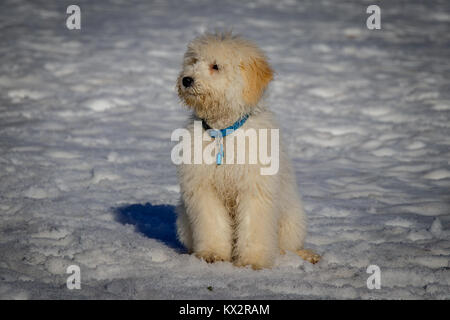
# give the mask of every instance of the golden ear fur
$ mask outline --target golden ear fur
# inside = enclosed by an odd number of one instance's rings
[[[260,99],[265,89],[269,83],[273,78],[273,72],[270,66],[264,57],[256,57],[248,59],[249,60],[240,64],[241,71],[244,77],[245,85],[243,92],[243,97],[245,102],[249,105],[256,105]]]

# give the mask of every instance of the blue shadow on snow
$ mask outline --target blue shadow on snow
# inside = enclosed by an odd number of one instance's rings
[[[145,204],[135,204],[123,206],[115,209],[117,221],[123,224],[130,224],[135,226],[135,230],[150,238],[157,240],[174,249],[180,252],[186,251],[183,245],[178,241],[176,233],[176,219],[175,206],[169,205],[152,205],[150,202]]]

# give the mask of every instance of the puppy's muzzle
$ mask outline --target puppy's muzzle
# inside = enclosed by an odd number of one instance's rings
[[[184,77],[183,76],[182,81],[183,86],[187,88],[192,86],[194,82],[194,79],[191,77]]]

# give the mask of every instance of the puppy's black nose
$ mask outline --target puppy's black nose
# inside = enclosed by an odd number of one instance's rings
[[[193,78],[189,77],[183,77],[182,82],[183,86],[185,87],[189,87],[193,84],[194,80]]]

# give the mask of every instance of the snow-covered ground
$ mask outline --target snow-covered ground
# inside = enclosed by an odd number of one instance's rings
[[[0,298],[248,298],[289,299],[293,298],[394,299],[415,298],[450,299],[450,3],[446,1],[377,1],[381,8],[382,30],[366,29],[366,8],[372,1],[251,1],[232,0],[222,1],[73,1],[81,7],[82,29],[70,31],[65,27],[67,1],[7,1],[0,3]],[[230,28],[257,42],[267,53],[277,74],[270,88],[269,101],[282,126],[309,217],[310,229],[306,245],[323,255],[322,261],[314,266],[292,255],[280,257],[272,270],[253,271],[223,263],[209,265],[187,254],[175,239],[174,208],[179,196],[175,168],[170,159],[172,130],[181,126],[188,113],[179,105],[174,86],[187,41],[206,30]],[[66,269],[70,264],[81,267],[81,290],[68,290]],[[366,267],[374,264],[381,268],[381,289],[368,290]]]

